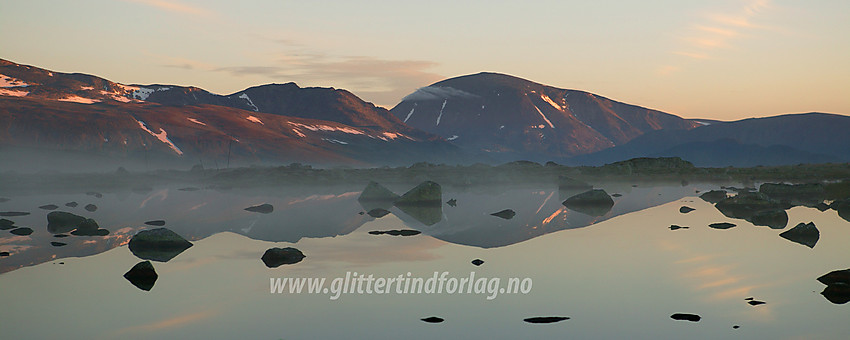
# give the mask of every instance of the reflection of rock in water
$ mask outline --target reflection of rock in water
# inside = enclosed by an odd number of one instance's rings
[[[28,212],[8,211],[6,212],[0,212],[0,216],[5,217],[10,217],[23,216],[30,215],[30,213]]]
[[[442,220],[442,206],[424,206],[402,205],[401,206],[397,206],[400,211],[426,226],[434,225]]]
[[[570,319],[570,317],[552,316],[548,316],[546,317],[535,317],[525,318],[524,321],[528,323],[537,324],[545,324],[558,322]]]
[[[751,217],[750,222],[757,226],[767,226],[773,229],[783,229],[787,226],[788,220],[788,216],[785,210],[777,209],[775,210],[768,210],[760,211],[756,213]]]
[[[135,265],[127,272],[122,276],[132,284],[138,288],[145,291],[150,291],[158,278],[153,266],[150,261],[143,261]]]
[[[393,202],[399,198],[399,196],[383,186],[376,182],[370,181],[366,187],[358,198],[358,201],[364,202],[375,201]]]
[[[513,210],[509,209],[505,209],[495,213],[491,213],[490,215],[509,220],[513,218],[516,214]]]
[[[28,227],[18,227],[20,228],[13,229],[9,231],[10,233],[15,235],[24,236],[29,235],[33,233],[33,229],[32,229]]]
[[[699,196],[702,199],[707,202],[712,203],[717,203],[727,198],[727,192],[724,190],[713,190],[706,192]]]
[[[422,318],[421,321],[423,321],[427,323],[441,323],[445,320],[442,318],[434,316],[432,316],[430,317]]]
[[[670,317],[675,320],[681,320],[686,321],[697,322],[701,320],[701,318],[699,315],[686,313],[675,313],[677,314],[672,314]]]
[[[129,244],[129,248],[132,253],[140,259],[151,260],[162,262],[167,262],[192,246],[192,243],[167,228],[156,228],[158,229],[144,230],[139,232],[130,239]]]
[[[14,222],[10,220],[6,219],[0,219],[0,230],[6,230],[13,229],[14,227]]]
[[[790,205],[801,205],[809,207],[813,207],[819,203],[823,202],[825,195],[824,185],[819,183],[799,184],[794,185],[786,184],[764,183],[759,188],[759,192],[764,193],[772,199]]]
[[[484,262],[484,261],[480,259],[476,259],[470,262],[475,266],[479,266],[483,264]]]
[[[687,206],[683,206],[679,208],[679,212],[685,214],[689,213],[695,210],[696,209]]]
[[[87,219],[82,222],[78,224],[76,229],[71,232],[71,235],[80,236],[105,236],[109,234],[108,230],[100,228],[96,221],[92,219]]]
[[[148,221],[144,222],[144,224],[152,226],[163,226],[167,223],[163,220],[150,220],[152,221]]]
[[[421,183],[400,197],[394,204],[397,206],[434,206],[441,207],[442,203],[441,186],[437,183],[430,181],[426,181]]]
[[[747,303],[752,306],[756,306],[766,304],[766,302],[757,300],[751,300],[747,302]]]
[[[850,222],[850,197],[842,200],[837,200],[830,204],[830,208],[836,210],[839,216],[846,221]]]
[[[690,228],[686,226],[672,225],[668,228],[671,230],[675,230],[684,229],[688,229]]]
[[[43,205],[38,207],[39,209],[48,210],[54,210],[58,208],[58,206],[53,204],[49,204],[47,205]]]
[[[368,211],[368,215],[375,218],[380,218],[385,216],[390,213],[390,211],[382,208],[376,208]]]
[[[732,228],[736,226],[737,225],[730,223],[726,222],[723,222],[719,223],[713,223],[709,225],[709,227],[715,229],[719,229],[723,230]]]
[[[273,213],[274,209],[273,205],[265,203],[258,205],[248,207],[243,209],[250,212],[255,212],[265,214]]]
[[[395,230],[379,231],[377,230],[373,231],[369,231],[368,234],[375,235],[385,235],[383,234],[394,236],[410,236],[419,235],[421,232],[417,230],[407,229],[404,229],[400,230]]]
[[[268,268],[275,268],[285,264],[294,264],[300,262],[305,256],[300,250],[290,247],[284,248],[270,248],[262,255],[261,259]]]
[[[817,280],[827,286],[821,294],[829,301],[835,304],[844,304],[850,301],[850,269],[843,270],[839,270],[833,271],[818,278]]]
[[[86,195],[91,196],[93,196],[97,198],[102,198],[103,196],[102,194],[98,192],[90,191],[91,192],[87,192]]]
[[[68,244],[61,242],[57,242],[53,241],[49,243],[55,247],[61,247],[66,245]]]
[[[572,210],[592,216],[600,216],[604,215],[610,211],[614,204],[613,199],[603,190],[599,189],[595,189],[571,197],[564,201],[563,205]]]
[[[793,242],[801,244],[811,248],[815,246],[819,239],[819,231],[816,227],[813,222],[811,222],[806,224],[800,223],[793,228],[778,235]]]

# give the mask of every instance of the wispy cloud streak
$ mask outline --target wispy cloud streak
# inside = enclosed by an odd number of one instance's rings
[[[154,0],[124,0],[124,1],[141,4],[160,10],[173,13],[204,17],[211,17],[215,13],[205,8],[193,6],[176,1]]]

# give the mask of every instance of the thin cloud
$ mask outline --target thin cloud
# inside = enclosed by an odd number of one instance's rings
[[[726,49],[734,47],[732,41],[746,35],[747,31],[758,29],[767,29],[767,27],[754,23],[755,18],[771,7],[771,0],[754,0],[732,13],[724,13],[714,12],[704,14],[705,21],[691,25],[688,29],[691,34],[682,38],[685,45],[671,53],[691,59],[703,60],[711,58],[711,52],[717,49]]]
[[[193,6],[175,1],[153,0],[123,0],[125,1],[145,5],[160,10],[173,13],[191,15],[191,16],[208,17],[213,16],[215,13],[205,8]]]

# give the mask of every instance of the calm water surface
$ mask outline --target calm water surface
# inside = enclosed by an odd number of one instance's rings
[[[834,270],[850,268],[850,224],[831,210],[796,207],[788,210],[789,224],[782,231],[723,216],[713,205],[696,197],[696,190],[710,190],[713,185],[611,184],[598,185],[610,193],[621,193],[612,209],[597,217],[566,209],[560,202],[575,193],[534,186],[487,188],[443,189],[443,199],[456,198],[458,206],[415,210],[387,207],[392,214],[376,219],[360,213],[372,208],[356,201],[364,184],[350,187],[214,191],[210,190],[184,191],[180,186],[156,188],[144,193],[104,193],[102,198],[82,194],[43,194],[14,196],[0,204],[0,211],[27,211],[31,215],[7,218],[36,231],[30,236],[17,236],[1,231],[0,250],[12,253],[0,259],[0,327],[4,338],[144,339],[155,338],[271,339],[352,338],[506,338],[647,339],[670,338],[707,339],[846,339],[850,331],[850,305],[832,304],[820,294],[824,287],[815,278]],[[442,294],[343,294],[333,301],[328,294],[270,294],[270,278],[315,277],[332,280],[349,272],[382,277],[431,277],[436,272],[463,279],[475,271],[476,278],[529,278],[534,283],[528,294]],[[191,240],[195,245],[166,263],[152,262],[159,276],[152,291],[141,291],[121,276],[140,261],[125,245],[138,230],[153,228],[144,221],[164,219],[168,228]],[[110,235],[55,238],[47,230],[45,203],[58,205],[59,209],[92,218]],[[291,246],[308,256],[297,264],[268,269],[259,258],[267,248]],[[800,222],[815,222],[821,238],[813,249],[777,236]],[[415,229],[423,232],[414,236],[369,235],[370,230]],[[528,324],[523,319],[536,316],[567,316],[571,319],[551,324]],[[242,208],[266,202],[276,207],[272,214],[250,213]],[[671,320],[672,313],[693,313],[703,317],[698,323]],[[511,208],[517,215],[508,221],[489,214]],[[714,222],[731,222],[738,226],[724,231],[707,227]],[[432,325],[419,320],[431,315],[447,321]],[[750,306],[745,299],[751,297],[767,304]],[[685,215],[678,210],[684,205],[697,209]],[[82,208],[91,202],[99,207],[93,213]],[[477,257],[486,262],[479,267],[469,262]],[[71,200],[80,203],[75,209],[64,205]],[[52,240],[69,244],[61,247],[50,246]],[[672,231],[670,224],[690,227]],[[410,187],[390,187],[402,193]]]

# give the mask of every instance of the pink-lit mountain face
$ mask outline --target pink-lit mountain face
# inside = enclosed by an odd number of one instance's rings
[[[625,143],[649,131],[665,129],[685,130],[697,127],[698,123],[658,111],[614,101],[588,92],[561,89],[502,74],[492,73],[481,73],[444,80],[420,89],[404,98],[391,112],[408,125],[439,135],[470,151],[484,152],[498,159],[508,160],[525,159],[539,161],[558,159],[598,151]]]
[[[90,75],[60,73],[0,60],[0,152],[8,156],[41,155],[66,161],[97,162],[108,160],[118,162],[159,162],[166,166],[203,163],[223,165],[230,162],[237,164],[276,164],[297,162],[326,165],[371,166],[389,164],[409,164],[417,161],[460,160],[465,158],[456,147],[438,137],[406,126],[384,109],[363,101],[347,91],[327,88],[301,88],[292,83],[254,87],[226,96],[217,95],[198,88],[163,85],[123,85]]]

